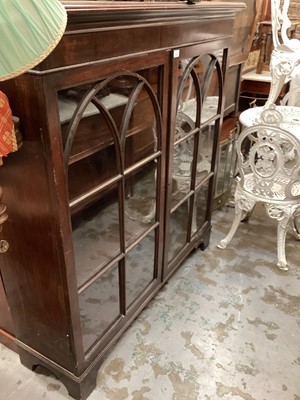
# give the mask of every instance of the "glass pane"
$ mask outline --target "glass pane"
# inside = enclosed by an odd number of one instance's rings
[[[210,125],[202,129],[201,129],[200,133],[198,151],[197,163],[196,178],[196,186],[204,179],[211,170],[212,156],[214,142],[215,134],[215,129],[214,125],[210,126]]]
[[[73,116],[76,112],[76,108],[82,99],[89,95],[90,99],[85,105],[84,110],[77,128],[74,126],[76,130],[71,151],[71,157],[78,155],[83,156],[85,151],[90,152],[92,149],[105,148],[113,143],[112,138],[111,129],[108,124],[101,109],[100,110],[92,103],[92,99],[90,95],[92,89],[100,85],[97,82],[89,85],[76,87],[65,91],[61,91],[58,96],[58,101],[63,141],[65,144],[67,139],[67,130]],[[100,88],[96,96],[99,102],[112,116],[117,127],[120,125],[123,113],[129,97],[123,94],[111,93],[111,89],[107,88]]]
[[[188,115],[181,111],[177,112],[176,120],[175,143],[179,140],[186,136],[188,134],[195,128],[195,124],[194,122]]]
[[[115,187],[110,193],[103,197],[96,203],[73,216],[72,220],[74,252],[78,286],[82,284],[97,271],[107,264],[118,255],[120,254],[119,216],[118,207],[118,203],[117,188]]]
[[[84,292],[79,295],[79,300],[81,324],[82,330],[84,351],[87,351],[112,325],[120,316],[119,282],[118,265],[114,265],[99,278],[89,287]]]
[[[216,115],[218,111],[219,96],[220,84],[217,67],[218,62],[216,58],[210,55],[205,55],[198,60],[194,68],[196,72],[201,85],[203,99],[202,110],[202,123],[206,121]]]
[[[169,251],[168,260],[172,260],[179,252],[187,242],[187,229],[188,221],[189,203],[190,202],[186,201],[171,214],[170,223]]]
[[[206,122],[210,119],[214,117],[217,113],[219,99],[218,96],[206,96],[203,103],[201,117],[201,123],[205,123]]]
[[[190,132],[195,128],[197,111],[200,107],[199,100],[197,103],[196,94],[195,83],[191,74],[185,74],[185,71],[188,66],[189,60],[182,60],[179,65],[179,91],[180,97],[178,105],[176,120],[176,125],[175,142],[186,136]]]
[[[157,178],[156,180],[157,163],[153,161],[126,178],[125,183],[126,194],[125,203],[125,236],[126,244],[129,244],[151,226],[156,220],[156,196]]]
[[[216,183],[216,187],[215,196],[219,196],[228,189],[230,185],[233,178],[235,163],[235,158],[234,156],[235,152],[233,143],[231,140],[227,140],[226,142],[220,145],[219,158],[218,169]]]
[[[234,140],[230,140],[229,144],[228,142],[227,154],[226,159],[227,157],[225,172],[224,186],[227,188],[231,185],[232,181],[234,178],[236,163],[236,155],[235,142]]]
[[[216,179],[215,196],[218,196],[222,194],[224,190],[224,186],[225,184],[224,179],[226,179],[226,175],[225,175],[227,159],[227,153],[228,143],[225,144],[227,145],[220,145],[219,148],[218,169]]]
[[[154,279],[154,269],[155,247],[155,231],[153,231],[148,235],[131,250],[126,256],[126,297],[127,309],[132,304]]]
[[[157,150],[157,142],[156,119],[152,102],[146,90],[144,88],[139,95],[131,114],[130,117],[126,138],[125,149],[125,168],[126,168],[152,154]]]
[[[159,72],[159,68],[155,67],[137,72],[141,77],[136,76],[125,75],[119,76],[109,83],[109,87],[112,92],[121,96],[127,96],[128,104],[128,108],[124,110],[122,117],[122,124],[116,123],[120,131],[120,135],[125,135],[126,139],[125,144],[125,156],[124,163],[125,169],[143,159],[157,150],[157,131],[156,127],[157,123],[153,104],[149,95],[149,90],[141,76],[150,84],[153,94],[156,95]]]
[[[84,194],[117,175],[118,173],[116,161],[115,149],[113,145],[88,157],[82,159],[70,165],[68,169],[68,184],[69,198],[70,202]]]
[[[195,191],[194,200],[194,206],[192,224],[192,234],[196,233],[197,230],[201,229],[206,220],[207,207],[208,197],[208,193],[209,181],[207,181],[196,193]]]
[[[202,94],[201,124],[208,124],[201,129],[199,139],[196,174],[196,187],[211,170],[212,152],[217,133],[216,132],[216,122],[221,100],[219,97],[221,83],[219,80],[218,71],[217,67],[218,63],[217,59],[210,55],[206,55],[200,59],[196,67],[197,75],[200,82]]]
[[[172,190],[172,194],[171,207],[173,207],[181,200],[185,197],[190,190],[191,186],[191,177],[193,156],[194,146],[194,138],[193,136],[175,146],[174,151],[173,161]]]
[[[68,173],[68,182],[69,198],[71,202],[118,174],[120,171],[120,160],[117,160],[117,156],[114,137],[116,141],[117,134],[110,125],[105,110],[113,116],[119,115],[120,121],[127,102],[126,96],[119,96],[101,87],[101,84],[97,82],[58,92],[58,101],[61,126],[62,138],[65,148],[65,155],[69,164]],[[97,107],[93,102],[95,98],[98,99]]]
[[[179,111],[177,116],[178,120],[177,125],[182,126],[182,129],[187,133],[193,129],[194,129],[196,121],[197,106],[196,97],[188,100]],[[206,96],[203,101],[203,104],[201,114],[201,122],[202,124],[206,122],[210,119],[216,116],[217,112],[219,99],[218,96]],[[178,123],[182,121],[181,125]]]
[[[195,127],[197,120],[197,114],[201,111],[201,124],[217,116],[219,103],[219,93],[220,85],[217,68],[217,60],[213,57],[209,55],[206,55],[193,60],[188,59],[180,61],[178,77],[179,75],[179,93],[178,116],[179,122],[182,118],[185,123],[185,128],[181,133],[182,135],[189,125],[189,131]],[[197,91],[200,92],[202,97],[201,102],[197,99]]]

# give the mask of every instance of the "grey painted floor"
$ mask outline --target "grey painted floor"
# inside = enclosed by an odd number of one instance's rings
[[[98,374],[97,387],[88,400],[239,400],[300,400],[300,242],[296,242],[292,235],[288,235],[287,257],[291,264],[289,272],[279,271],[276,267],[276,226],[266,218],[260,209],[256,210],[250,222],[242,224],[227,250],[216,249],[216,245],[228,230],[233,216],[233,208],[226,207],[214,213],[212,234],[210,246],[205,252],[196,251],[184,264],[126,332],[106,359]],[[2,346],[0,350],[0,400],[30,400],[40,399],[59,400],[68,399],[67,391],[61,383],[53,378],[35,374],[21,365],[16,354]]]

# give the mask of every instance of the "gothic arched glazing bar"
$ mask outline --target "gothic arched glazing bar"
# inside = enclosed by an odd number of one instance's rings
[[[121,172],[121,156],[120,143],[118,135],[118,131],[113,118],[108,110],[101,102],[96,96],[111,80],[115,78],[115,75],[113,78],[111,77],[102,82],[97,84],[88,92],[85,95],[79,103],[73,115],[68,127],[67,133],[67,137],[64,152],[64,159],[66,172],[68,169],[68,164],[74,139],[78,126],[89,103],[93,103],[98,110],[104,118],[109,127],[112,134],[112,138],[114,142],[116,151],[116,156],[117,170]]]
[[[157,145],[157,149],[161,150],[161,136],[162,116],[160,111],[160,107],[158,102],[157,97],[148,81],[140,75],[136,73],[127,73],[122,76],[134,77],[138,80],[129,97],[129,101],[127,103],[121,124],[120,133],[121,141],[121,148],[123,152],[126,136],[126,134],[131,115],[139,95],[143,89],[145,89],[151,101],[153,108],[155,116],[156,122],[156,133],[157,137],[155,139]]]
[[[213,55],[209,54],[210,60],[207,66],[204,74],[202,86],[203,98],[205,98],[207,90],[208,90],[211,79],[217,63],[218,62],[217,58]]]
[[[218,88],[218,96],[219,100],[218,102],[217,113],[219,114],[221,113],[221,109],[223,96],[223,85],[224,87],[222,68],[219,59],[214,55],[210,54],[211,59],[212,57],[213,66],[211,70],[209,65],[209,68],[211,76],[212,76],[214,70],[217,74]],[[203,95],[205,99],[207,88],[203,88]]]
[[[187,97],[185,103],[188,102],[192,85],[194,85],[196,92],[196,103],[201,105],[201,101],[200,101],[202,97],[201,88],[198,78],[197,74],[194,69],[194,67],[202,57],[197,57],[190,60],[187,64],[184,70],[180,81],[178,90],[177,95],[177,112],[180,111],[180,102],[182,98],[185,87],[188,80],[191,79],[188,83],[189,88]],[[197,112],[196,125],[199,126],[200,116]],[[199,110],[201,114],[201,107],[200,105]],[[183,60],[182,62],[184,67]],[[183,106],[184,109],[184,103]]]
[[[217,79],[219,83],[218,88],[219,86],[219,99],[222,99],[223,81],[223,76],[221,66],[219,61],[217,57],[213,54],[205,54],[207,55],[202,55],[191,60],[187,65],[182,75],[178,91],[177,98],[177,109],[179,108],[180,102],[185,86],[185,84],[189,77],[192,77],[196,87],[200,87],[200,91],[202,100],[202,104],[206,96],[212,76],[215,70],[217,73]],[[203,79],[199,82],[199,77],[194,68],[199,62],[203,62],[205,57],[209,57],[210,59],[206,67],[204,72]],[[217,110],[218,114],[220,111],[220,100],[219,102],[219,106]]]
[[[122,153],[124,154],[125,149],[125,145],[126,135],[132,112],[136,103],[138,97],[141,92],[144,85],[143,81],[140,81],[136,82],[135,87],[133,88],[128,101],[126,105],[121,124],[120,129],[120,140]],[[124,156],[123,158],[123,164],[124,162]]]

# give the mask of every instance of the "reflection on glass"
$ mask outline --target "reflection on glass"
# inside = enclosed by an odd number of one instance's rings
[[[149,92],[157,93],[158,67],[141,71],[141,76],[127,74],[118,76],[105,84],[101,82],[96,82],[64,90],[58,93],[58,102],[63,144],[66,148],[68,163],[74,162],[95,152],[106,149],[115,144],[114,135],[119,137],[121,144],[127,138],[124,164],[125,168],[138,161],[150,154],[157,148],[156,127],[156,118]],[[142,79],[143,75],[147,79],[151,79],[147,83]],[[68,143],[72,144],[69,150]],[[147,86],[151,83],[151,89]]]
[[[180,81],[179,83],[181,84],[180,89],[181,92],[178,107],[178,111],[181,112],[185,113],[187,105],[188,104],[190,100],[195,98],[195,91],[193,79],[191,75],[192,74],[184,74],[187,69],[190,61],[189,59],[184,59],[186,60],[181,60],[179,63],[179,70],[178,74]]]
[[[190,190],[191,186],[191,177],[193,156],[194,146],[194,137],[192,136],[186,140],[181,142],[174,147],[173,163],[172,188],[172,202],[171,207],[172,207],[187,195]]]
[[[179,78],[180,80],[179,85],[180,97],[177,111],[176,122],[175,143],[184,137],[188,134],[195,129],[196,117],[196,113],[200,106],[199,101],[197,102],[196,96],[195,83],[191,75],[191,74],[184,75],[185,68],[187,68],[189,60],[182,60],[179,67],[183,71],[179,71]]]
[[[178,105],[178,118],[181,119],[183,114],[185,120],[189,120],[189,125],[194,129],[197,119],[197,114],[201,111],[201,122],[202,124],[217,116],[219,103],[219,92],[220,84],[216,65],[216,61],[213,57],[206,55],[199,58],[193,61],[188,59],[186,60],[182,60],[179,66],[179,80],[180,78],[179,87],[180,98]],[[197,90],[201,92],[202,98],[197,100]],[[190,73],[184,73],[188,71]]]
[[[217,115],[218,105],[219,101],[219,97],[217,96],[207,96],[204,100],[202,108],[201,118],[201,122],[202,124],[205,123],[212,118]]]
[[[187,227],[188,223],[189,203],[187,200],[182,205],[175,210],[171,215],[170,222],[170,229],[169,248],[168,261],[172,260],[179,252],[183,248],[187,241]]]
[[[125,150],[125,168],[130,166],[148,156],[157,150],[157,142],[156,119],[152,102],[146,90],[142,90],[136,102],[131,114],[126,135]]]
[[[74,252],[78,286],[83,283],[97,271],[107,264],[120,253],[119,215],[118,208],[118,201],[117,190],[116,188],[96,203],[72,217]]]
[[[196,98],[188,100],[180,110],[177,117],[178,119],[177,123],[182,120],[186,124],[182,125],[186,128],[182,129],[187,133],[193,129],[194,129],[196,120],[197,110],[197,105]],[[201,113],[201,124],[205,123],[217,115],[218,105],[219,100],[218,96],[207,96],[203,102]]]
[[[203,185],[202,185],[200,189],[196,192],[195,191],[194,202],[194,206],[192,224],[192,235],[196,233],[197,230],[201,229],[204,224],[206,220],[207,205],[208,199],[208,189],[209,181],[208,181]]]
[[[112,138],[111,129],[107,123],[102,111],[97,108],[92,102],[92,98],[85,105],[79,124],[76,130],[71,151],[71,156],[84,153],[84,151],[91,151],[91,149],[103,148],[113,143]],[[88,96],[91,90],[96,84],[93,85],[73,88],[59,93],[58,99],[59,111],[63,140],[65,144],[67,131],[72,117],[78,113],[76,109],[81,100],[86,96]],[[120,125],[125,108],[129,98],[124,94],[111,93],[106,87],[99,90],[96,96],[99,102],[111,115],[117,127]]]
[[[213,147],[215,135],[214,125],[210,126],[210,125],[200,130],[197,162],[196,179],[196,187],[207,175],[211,170],[212,157]]]
[[[220,147],[218,169],[216,181],[216,186],[215,197],[219,196],[223,193],[228,189],[229,189],[233,179],[235,172],[235,166],[236,164],[235,159],[236,159],[235,155],[234,140],[227,140],[226,142],[221,144]]]
[[[128,245],[131,242],[151,226],[156,220],[156,190],[157,182],[156,175],[157,165],[154,160],[142,168],[142,170],[137,171],[126,178],[125,185],[126,192],[125,205],[125,240]]]
[[[172,207],[184,198],[194,186],[192,180],[193,157],[197,157],[196,173],[195,175],[196,179],[195,186],[196,188],[211,171],[212,152],[214,141],[216,137],[216,122],[219,117],[218,113],[220,106],[220,101],[219,94],[220,84],[218,72],[218,63],[215,57],[210,55],[206,55],[193,59],[180,60],[179,69],[179,86],[178,93],[179,97],[175,133],[173,174],[172,193]],[[194,143],[198,143],[197,152],[194,148]]]
[[[68,182],[69,200],[71,201],[77,198],[117,175],[118,173],[116,159],[115,149],[112,145],[88,157],[82,159],[68,166]]]
[[[127,309],[132,304],[154,279],[154,268],[155,246],[155,231],[153,231],[136,245],[126,256],[126,299]]]
[[[119,283],[118,265],[114,265],[99,278],[79,296],[79,302],[84,351],[87,351],[111,326],[120,316]]]
[[[107,111],[111,116],[115,123],[120,122],[128,100],[127,96],[111,93],[105,88],[101,87],[99,83],[92,83],[59,92],[58,97],[59,112],[61,124],[62,139],[65,146],[65,154],[69,165],[68,170],[68,183],[69,197],[70,201],[75,199],[88,192],[119,173],[117,169],[117,154],[115,144],[113,128],[108,122],[108,118],[105,113]],[[80,103],[84,98],[84,103]],[[96,96],[92,95],[96,92]]]
[[[212,55],[206,55],[201,57],[197,62],[195,69],[197,72],[198,78],[201,83],[202,94],[203,98],[203,104],[207,98],[213,96],[219,96],[220,83],[217,66],[218,62],[216,58]]]

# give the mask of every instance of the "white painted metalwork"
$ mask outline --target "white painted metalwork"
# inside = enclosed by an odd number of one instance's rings
[[[284,0],[281,8],[281,4],[280,0],[271,0],[272,26],[272,33],[274,48],[271,54],[270,68],[271,74],[271,85],[269,95],[265,107],[268,107],[270,104],[275,103],[282,88],[287,78],[290,78],[294,70],[300,64],[300,41],[294,38],[290,39],[287,33],[291,25],[291,23],[288,17],[289,0]]]
[[[250,126],[243,130],[237,141],[237,149],[239,178],[236,186],[235,197],[235,217],[229,232],[217,247],[224,249],[232,239],[241,221],[250,214],[257,203],[263,204],[269,217],[278,221],[277,237],[277,253],[278,259],[277,266],[284,271],[288,269],[285,252],[285,241],[288,228],[292,226],[296,238],[300,241],[300,234],[293,222],[296,216],[300,216],[300,140],[290,132],[281,128],[278,122],[280,112],[273,106],[260,112],[260,124]]]

